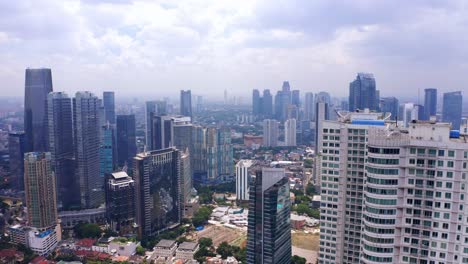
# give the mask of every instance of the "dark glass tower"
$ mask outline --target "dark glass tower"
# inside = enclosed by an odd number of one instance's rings
[[[255,177],[250,184],[249,199],[248,227],[247,246],[247,263],[252,264],[271,264],[287,264],[291,263],[291,238],[290,215],[291,205],[288,180],[283,169],[271,168],[263,168],[261,172],[257,172]]]
[[[167,113],[167,105],[166,101],[147,101],[146,104],[145,114],[146,122],[146,129],[145,133],[146,141],[146,146],[148,150],[153,150],[153,144],[151,130],[152,132],[152,116],[159,115],[166,115]]]
[[[25,142],[25,132],[13,132],[9,134],[8,143],[9,157],[9,161],[11,177],[10,182],[12,187],[20,191],[24,190],[24,164]]]
[[[118,164],[121,168],[125,165],[131,168],[133,158],[135,157],[137,152],[136,141],[136,132],[135,115],[117,115],[117,158]]]
[[[386,113],[391,113],[390,119],[392,120],[396,120],[398,116],[399,102],[397,98],[393,97],[384,97],[380,99],[380,106],[381,112]]]
[[[462,95],[461,91],[455,91],[457,92],[453,92],[445,93],[443,95],[443,102],[442,121],[445,122],[450,122],[452,125],[452,129],[458,130],[460,127],[462,115]]]
[[[48,120],[49,142],[49,148],[52,159],[52,164],[56,179],[57,189],[57,201],[59,210],[66,210],[79,205],[78,194],[78,183],[75,179],[74,168],[73,130],[72,102],[66,93],[60,92],[53,92],[48,95],[47,112]]]
[[[52,80],[51,69],[42,68],[40,69],[31,69],[27,68],[25,74],[25,100],[24,105],[25,109],[24,118],[24,123],[26,148],[26,152],[39,151],[46,151],[48,145],[47,140],[48,140],[46,107],[47,101],[47,96],[49,92],[52,92]]]
[[[181,154],[176,148],[166,148],[168,149],[157,150],[138,154],[134,159],[134,178],[136,186],[136,221],[138,228],[138,235],[140,238],[146,236],[153,236],[164,230],[175,226],[179,224],[181,219],[181,191],[180,160]]]
[[[173,146],[173,123],[171,117],[167,116],[156,116],[151,113],[151,138],[152,146],[149,148],[152,150],[158,150],[167,148]]]
[[[114,125],[116,121],[115,110],[115,96],[114,92],[103,92],[103,101],[105,121],[104,123],[110,122],[109,123],[109,124]]]
[[[101,205],[104,201],[103,188],[104,184],[104,180],[100,175],[100,133],[99,110],[100,103],[98,97],[89,92],[77,92],[73,100],[74,130],[74,141],[76,164],[76,173],[79,183],[80,202],[82,208],[95,208]]]
[[[253,115],[260,115],[262,111],[261,100],[260,94],[258,90],[256,89],[254,89],[252,93],[252,111]]]
[[[366,108],[373,110],[378,110],[378,98],[376,90],[376,83],[373,74],[369,73],[358,73],[356,79],[350,83],[349,90],[349,111],[353,112],[358,109],[362,110]]]
[[[262,112],[265,117],[270,118],[273,116],[273,99],[269,89],[267,89],[263,91],[262,106]]]
[[[106,176],[106,210],[108,222],[113,230],[120,232],[120,234],[125,234],[133,231],[133,226],[135,218],[135,181],[125,172],[121,171],[108,174]]]
[[[437,108],[437,89],[433,88],[428,88],[424,90],[426,91],[425,92],[424,111],[423,120],[429,120],[431,116],[436,116]]]
[[[293,90],[292,93],[291,103],[299,108],[300,106],[300,91],[298,90]]]
[[[186,90],[188,91],[181,90],[180,95],[180,114],[184,116],[188,116],[192,117],[192,111],[191,94],[191,90]]]

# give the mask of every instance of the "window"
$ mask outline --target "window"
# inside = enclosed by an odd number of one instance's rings
[[[451,150],[449,151],[448,152],[448,156],[450,157],[454,157],[455,156],[455,152]]]
[[[438,152],[438,156],[444,156],[445,155],[445,151],[443,150],[439,150]]]

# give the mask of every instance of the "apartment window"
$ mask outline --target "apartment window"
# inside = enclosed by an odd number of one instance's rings
[[[410,154],[416,154],[416,149],[414,148],[410,148]]]
[[[454,162],[452,161],[448,161],[447,163],[447,167],[452,168],[454,167]]]
[[[443,167],[444,165],[444,161],[442,160],[438,160],[437,163],[438,168],[439,167]]]
[[[450,157],[454,157],[455,156],[455,152],[453,151],[448,151],[448,156]]]
[[[439,150],[438,152],[438,156],[444,156],[445,155],[445,151],[443,150]]]

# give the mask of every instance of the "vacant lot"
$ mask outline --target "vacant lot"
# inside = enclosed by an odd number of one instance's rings
[[[296,247],[308,250],[317,251],[319,250],[319,235],[317,234],[313,234],[309,233],[309,234],[302,232],[291,233],[292,239],[292,245]]]
[[[204,237],[211,238],[214,246],[218,246],[221,242],[227,242],[230,244],[234,243],[236,245],[241,245],[247,234],[243,231],[221,226],[208,225],[210,226],[206,226],[204,230],[197,232],[198,239]]]

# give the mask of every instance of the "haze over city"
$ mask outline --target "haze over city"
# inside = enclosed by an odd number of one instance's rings
[[[48,0],[44,1],[1,1],[0,6],[0,74],[2,96],[23,96],[24,68],[48,67],[54,70],[53,78],[56,89],[65,91],[88,90],[98,93],[110,89],[123,96],[177,96],[176,90],[189,89],[210,99],[222,99],[224,89],[237,96],[250,93],[251,89],[266,89],[279,90],[283,80],[289,80],[293,88],[305,91],[327,91],[337,96],[346,97],[349,83],[357,72],[373,72],[382,96],[416,97],[418,88],[437,87],[439,91],[466,90],[467,76],[467,10],[465,1],[325,1],[127,1],[123,0],[95,1],[69,1]]]

